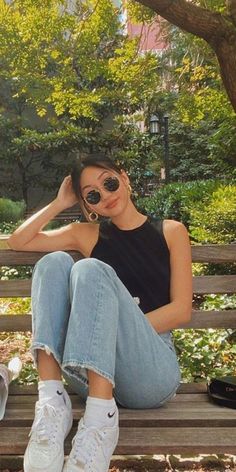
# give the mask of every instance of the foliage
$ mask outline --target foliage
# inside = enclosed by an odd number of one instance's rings
[[[236,351],[235,347],[236,333],[233,329],[189,329],[187,330],[174,330],[173,332],[176,350],[180,364],[184,382],[199,382],[209,380],[213,377],[228,375],[236,375]],[[208,310],[221,310],[234,309],[236,302],[236,295],[220,295],[210,294],[204,296],[204,301],[200,304],[199,309]]]
[[[203,381],[209,380],[211,377],[229,375],[236,375],[236,367],[235,356],[236,352],[234,343],[230,342],[230,336],[233,330],[216,330],[212,329],[204,330],[199,329],[195,330],[175,330],[174,333],[175,346],[180,363],[184,381],[190,382]]]
[[[236,295],[216,294],[210,294],[204,296],[204,300],[202,304],[201,303],[201,308],[204,310],[221,310],[234,309],[236,305]]]
[[[0,222],[0,233],[5,234],[11,234],[22,222],[23,224],[23,220],[18,220],[18,221],[14,223],[10,222],[6,223],[7,222]]]
[[[154,90],[151,98],[146,104],[149,114],[157,113],[161,116],[165,113],[169,113],[169,133],[170,167],[172,181],[182,181],[206,178],[216,178],[222,175],[226,176],[235,175],[235,155],[236,117],[230,105],[220,78],[219,66],[214,53],[207,43],[197,37],[169,25],[165,29],[165,34],[168,39],[169,47],[164,51],[158,62],[158,71],[162,78],[161,85]]]
[[[180,221],[188,227],[189,227],[191,220],[190,209],[196,205],[201,201],[203,205],[210,201],[212,193],[218,188],[220,187],[224,188],[224,184],[219,180],[210,180],[201,180],[193,182],[177,183],[172,183],[160,186],[153,194],[152,196],[137,200],[137,203],[140,209],[151,215],[156,216],[160,218],[173,219]]]
[[[129,120],[125,120],[125,118],[118,118],[112,130],[102,133],[98,138],[96,143],[97,149],[102,151],[117,162],[122,167],[126,170],[130,177],[134,195],[141,195],[145,193],[145,188],[151,177],[153,177],[159,173],[161,165],[161,155],[159,143],[156,137],[152,136],[147,132],[140,132],[132,118]]]
[[[216,243],[221,244],[228,244],[235,241],[236,227],[235,217],[236,211],[236,185],[221,186],[212,193],[211,199],[207,202],[203,202],[199,201],[197,204],[189,206],[190,212],[191,223],[189,227],[191,234],[195,240],[202,244],[212,244]]]
[[[29,298],[23,297],[25,298],[9,298],[1,299],[0,312],[2,314],[10,314],[8,315],[14,314],[18,315],[19,314],[25,314],[30,313],[31,303],[31,299]],[[2,278],[1,276],[1,280],[4,280],[3,276]],[[10,278],[9,276],[8,281]]]
[[[170,43],[170,48],[165,51],[162,60],[162,67],[167,67],[168,73],[168,85],[179,91],[176,97],[175,110],[177,115],[183,123],[187,123],[193,125],[197,125],[202,120],[206,121],[210,120],[216,123],[225,120],[234,115],[232,108],[229,103],[228,98],[222,85],[220,76],[219,67],[214,53],[207,43],[198,37],[182,31],[175,27],[169,27],[169,32],[168,36]]]
[[[70,168],[72,160],[78,153],[90,152],[107,116],[112,121],[112,116],[126,114],[142,105],[158,82],[157,68],[157,58],[151,53],[144,56],[139,56],[137,42],[126,37],[123,33],[118,11],[111,0],[75,2],[72,9],[66,8],[65,3],[59,0],[36,2],[32,0],[17,0],[9,5],[0,0],[0,131],[0,171],[5,173],[5,188],[15,194],[21,190],[24,201],[29,204],[29,189],[39,187],[52,192]]]
[[[22,385],[28,385],[38,383],[39,379],[38,374],[38,372],[36,368],[32,363],[33,362],[28,362],[23,364],[22,370],[19,377],[16,381],[17,384]]]
[[[137,1],[129,0],[127,1],[126,2],[126,7],[129,18],[132,23],[144,24],[153,23],[154,18],[157,16],[155,12],[149,8],[136,2]]]
[[[30,188],[42,188],[45,190],[52,190],[58,187],[58,183],[66,173],[70,170],[71,164],[77,152],[78,148],[82,149],[88,145],[89,141],[89,132],[84,130],[80,127],[70,123],[63,125],[58,124],[54,128],[51,127],[46,131],[24,128],[19,120],[11,119],[5,119],[3,115],[0,115],[0,130],[3,130],[4,137],[4,127],[11,127],[11,132],[6,133],[0,151],[0,165],[5,176],[5,180],[2,184],[2,191],[5,190],[20,193],[20,188],[25,202],[28,203],[28,192]]]
[[[0,223],[7,222],[7,223],[12,222],[16,222],[23,217],[25,210],[25,206],[24,202],[13,202],[12,200],[4,198],[0,198]]]
[[[232,171],[233,175],[235,175],[236,149],[236,116],[232,116],[228,115],[227,119],[223,120],[215,130],[211,137],[210,141],[212,149],[211,155],[219,169],[224,173],[227,172],[225,168],[225,163],[228,163]]]
[[[186,1],[176,4],[170,4],[167,8],[163,8],[162,0],[151,1],[143,0],[139,0],[140,3],[152,9],[171,23],[182,29],[191,33],[198,38],[204,39],[214,52],[218,60],[220,67],[221,76],[229,98],[234,109],[236,111],[235,78],[236,73],[234,51],[236,43],[236,19],[234,2],[219,2],[214,0],[210,3],[210,8],[207,7],[208,3],[195,0],[191,2]]]
[[[137,203],[141,211],[156,217],[163,219],[174,219],[181,222],[187,227],[192,244],[229,244],[235,242],[235,233],[236,227],[235,223],[236,191],[236,187],[234,182],[226,184],[219,180],[208,180],[204,181],[188,182],[180,184],[172,183],[161,187],[152,195],[148,197],[138,199]],[[193,263],[193,275],[235,274],[235,264],[231,263],[219,264],[215,264],[211,263],[207,264]]]
[[[226,135],[223,135],[223,128],[221,135],[222,142],[217,137],[220,127],[217,126],[216,123],[209,120],[201,121],[196,125],[193,123],[184,123],[180,121],[175,116],[171,116],[169,129],[170,155],[169,161],[170,163],[170,175],[171,181],[178,181],[178,182],[198,180],[207,179],[213,179],[222,178],[222,174],[226,178],[230,178],[235,175],[234,156],[235,152],[232,145],[229,149],[229,140]],[[231,119],[231,126],[229,132],[232,136],[232,141],[234,136],[233,127],[233,123]],[[225,152],[220,151],[225,146]],[[226,150],[228,147],[228,153]]]
[[[4,280],[25,279],[30,278],[32,274],[32,267],[30,266],[24,266],[14,267],[2,266],[0,269],[0,280]]]
[[[43,1],[39,4],[32,0],[16,0],[12,6],[6,7],[5,2],[1,0],[0,9],[0,21],[1,25],[0,36],[0,58],[5,67],[1,77],[11,85],[13,101],[33,104],[40,116],[47,115],[49,103],[58,117],[67,114],[74,120],[81,117],[99,121],[105,109],[110,112],[115,105],[140,102],[140,93],[145,95],[156,80],[156,58],[151,55],[143,57],[137,56],[137,47],[135,41],[127,39],[122,33],[117,9],[110,0],[77,2],[71,11],[63,6],[63,2],[59,0]]]

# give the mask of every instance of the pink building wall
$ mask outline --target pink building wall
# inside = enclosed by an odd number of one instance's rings
[[[167,48],[167,43],[162,35],[160,30],[160,26],[158,21],[154,22],[151,25],[133,24],[128,18],[127,23],[127,33],[130,38],[133,38],[140,35],[140,51],[150,51],[150,50],[154,51],[161,52],[162,50]]]

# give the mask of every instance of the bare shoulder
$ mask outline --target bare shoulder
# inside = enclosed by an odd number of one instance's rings
[[[163,220],[163,231],[169,250],[171,250],[176,243],[183,244],[190,243],[189,237],[187,229],[183,223],[172,219],[167,219]]]

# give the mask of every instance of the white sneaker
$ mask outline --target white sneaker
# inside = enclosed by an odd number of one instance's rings
[[[77,432],[72,441],[72,449],[63,469],[63,472],[108,472],[111,458],[118,441],[119,431],[119,426],[117,425],[113,427],[104,427],[100,429],[96,427],[86,427],[82,418],[79,423]]]
[[[24,472],[61,472],[63,467],[64,459],[64,439],[68,434],[72,426],[72,408],[70,398],[65,390],[63,396],[65,401],[65,405],[58,404],[58,402],[43,403],[37,402],[35,409],[35,417],[30,434],[30,438],[24,457]]]

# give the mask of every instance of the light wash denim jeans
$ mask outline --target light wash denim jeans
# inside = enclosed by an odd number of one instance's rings
[[[34,268],[32,284],[32,307],[33,333],[32,352],[37,364],[37,349],[43,349],[52,354],[62,368],[63,374],[75,392],[85,400],[88,394],[87,368],[98,373],[110,381],[114,388],[114,397],[121,406],[137,409],[159,407],[173,396],[180,383],[180,371],[170,332],[158,335],[112,267],[94,258],[86,258],[75,263],[70,255],[60,250],[46,255],[39,260]]]

